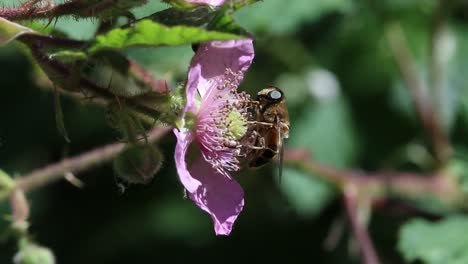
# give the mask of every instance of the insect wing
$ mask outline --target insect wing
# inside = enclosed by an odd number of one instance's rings
[[[278,168],[279,182],[280,184],[282,179],[283,159],[284,152],[283,143],[283,139],[281,123],[280,124],[279,118],[276,118],[276,125],[278,140]]]

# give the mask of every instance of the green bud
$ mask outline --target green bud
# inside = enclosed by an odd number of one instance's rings
[[[14,180],[6,173],[2,170],[0,168],[0,190],[7,189],[12,189],[14,186]]]
[[[109,122],[111,126],[117,130],[121,135],[122,141],[134,143],[138,142],[140,137],[145,134],[145,129],[141,121],[135,113],[130,110],[123,104],[111,103],[108,107],[108,112],[107,117]]]
[[[51,250],[45,247],[36,244],[31,242],[26,239],[22,239],[20,242],[20,248],[12,260],[16,264],[54,264],[56,263],[54,254]]]
[[[163,162],[163,155],[156,147],[149,145],[136,145],[130,147],[123,152],[114,160],[113,165],[114,170],[119,178],[128,183],[133,184],[145,184],[149,183],[160,169]]]

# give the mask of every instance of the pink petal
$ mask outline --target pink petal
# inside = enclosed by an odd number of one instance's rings
[[[194,137],[193,132],[185,131],[179,131],[178,129],[174,129],[173,131],[177,139],[177,143],[175,149],[175,161],[178,174],[181,182],[184,186],[187,191],[191,193],[195,192],[201,185],[202,183],[198,180],[192,177],[187,168],[186,157],[189,145],[193,141]]]
[[[189,197],[202,209],[210,214],[214,222],[215,233],[218,235],[229,235],[235,221],[242,210],[244,205],[244,194],[242,188],[236,181],[228,179],[218,173],[201,157],[190,167],[190,172],[194,178],[199,180],[201,182],[201,186],[194,192],[189,194]]]
[[[243,73],[248,69],[251,64],[254,57],[254,51],[252,39],[244,39],[243,40],[215,41],[209,42],[199,46],[195,56],[193,57],[189,72],[186,93],[187,91],[187,105],[186,110],[190,110],[194,103],[195,92],[197,89],[201,96],[203,97],[210,88],[213,88],[213,80],[217,77],[222,77],[228,68],[235,72],[241,71]]]
[[[214,6],[222,6],[220,5],[224,4],[225,0],[187,0],[185,1],[189,3],[202,4],[206,4]]]

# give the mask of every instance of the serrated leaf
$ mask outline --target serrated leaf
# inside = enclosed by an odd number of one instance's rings
[[[0,46],[4,45],[24,34],[35,32],[29,28],[25,27],[21,25],[10,21],[1,17],[0,18]]]
[[[153,14],[148,18],[156,22],[169,26],[179,25],[196,26],[201,26],[209,22],[213,18],[215,14],[214,10],[206,6],[202,6],[186,10],[182,10],[175,8],[166,9],[159,12]]]
[[[92,53],[102,49],[123,49],[134,46],[174,46],[216,40],[224,40],[239,39],[243,37],[236,35],[227,33],[212,31],[208,31],[200,28],[187,26],[177,26],[169,27],[146,19],[136,23],[132,28],[119,29],[115,29],[103,35],[97,36],[95,41],[88,50],[88,51]]]
[[[227,32],[239,35],[248,35],[248,32],[234,21],[234,20],[230,14],[230,8],[228,5],[224,5],[217,13],[208,26],[208,29],[213,30],[224,32]]]
[[[58,131],[63,136],[66,141],[66,142],[70,143],[71,142],[68,136],[68,134],[65,126],[63,113],[61,104],[60,100],[60,96],[59,92],[57,88],[55,88],[54,91],[54,103],[55,119]]]
[[[468,217],[464,216],[452,216],[442,221],[433,223],[425,220],[418,219],[407,222],[401,229],[399,235],[398,249],[403,256],[408,261],[414,261],[419,260],[427,264],[461,264],[468,263],[468,236],[463,235],[464,230],[468,230]]]

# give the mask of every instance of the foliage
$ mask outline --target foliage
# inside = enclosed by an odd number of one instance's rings
[[[398,248],[402,253],[405,259],[409,261],[421,260],[428,264],[449,263],[465,263],[468,259],[468,257],[466,249],[468,245],[468,240],[466,236],[460,235],[461,230],[465,230],[468,226],[468,219],[463,216],[451,216],[444,220],[436,223],[432,223],[425,220],[415,219],[410,221],[403,226],[400,231],[400,238]]]

